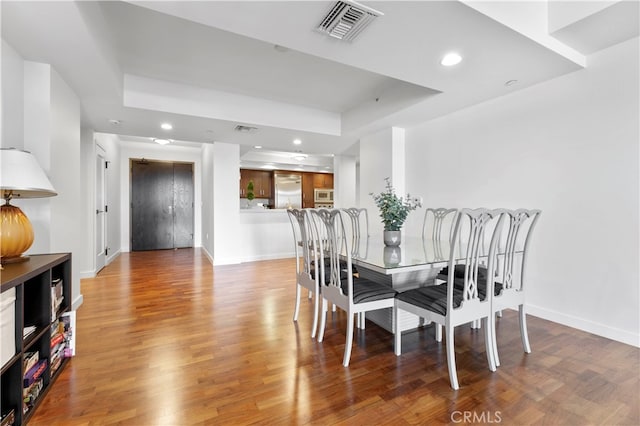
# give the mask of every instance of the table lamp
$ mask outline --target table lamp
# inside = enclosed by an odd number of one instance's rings
[[[16,206],[9,204],[12,199],[48,197],[58,195],[42,169],[33,155],[29,152],[13,148],[0,148],[0,194],[5,200],[5,204],[0,207],[0,264],[16,263],[28,260],[28,256],[21,255],[32,245],[34,238],[33,227],[25,214]]]

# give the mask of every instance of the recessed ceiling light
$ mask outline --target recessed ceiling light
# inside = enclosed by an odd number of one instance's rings
[[[166,145],[172,142],[168,139],[159,139],[157,138],[153,141],[161,145]]]
[[[166,122],[161,124],[161,128],[164,130],[172,130],[173,126],[171,125],[173,124],[167,123]]]
[[[305,160],[307,157],[307,155],[305,154],[298,154],[292,157],[294,158],[294,159],[300,162]]]
[[[109,119],[108,122],[112,125],[117,125],[121,124],[121,121],[116,119]]]
[[[512,80],[510,80],[505,82],[505,86],[511,86],[517,83],[519,81],[514,79]]]
[[[293,142],[293,144],[298,145],[302,144],[302,141],[299,139],[295,139]]]
[[[457,64],[461,62],[462,58],[458,53],[454,52],[450,52],[445,55],[442,59],[440,63],[444,66],[452,66]]]
[[[262,149],[262,146],[259,145],[255,145],[254,148],[257,149]]]

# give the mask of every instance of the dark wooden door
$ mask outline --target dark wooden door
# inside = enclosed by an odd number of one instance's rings
[[[180,248],[193,246],[193,171],[192,164],[161,162],[141,161],[132,161],[131,170],[132,189],[131,194],[131,246],[134,251]]]
[[[174,248],[180,248],[193,247],[193,239],[194,227],[193,223],[194,213],[194,194],[193,171],[193,165],[184,163],[175,163],[173,171],[174,175],[174,220],[173,224],[174,228]]]

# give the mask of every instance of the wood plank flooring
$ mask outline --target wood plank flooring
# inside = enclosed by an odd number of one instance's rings
[[[366,331],[357,330],[350,367],[341,367],[346,324],[343,312],[330,313],[324,342],[320,344],[310,338],[311,302],[304,299],[298,324],[292,322],[294,294],[294,259],[286,259],[213,267],[198,249],[122,254],[95,278],[81,281],[84,300],[77,317],[77,353],[40,405],[29,425],[88,425],[111,424],[135,425],[348,424],[461,424],[476,423],[580,425],[640,424],[639,393],[640,349],[529,316],[529,331],[533,354],[523,354],[516,313],[509,311],[497,323],[502,366],[494,374],[487,369],[482,332],[464,326],[457,328],[455,339],[460,391],[449,388],[445,342],[434,342],[432,327],[403,335],[403,356],[394,356],[392,335],[368,321]]]

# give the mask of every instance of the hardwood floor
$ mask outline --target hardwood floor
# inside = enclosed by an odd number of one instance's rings
[[[311,302],[304,299],[298,324],[292,322],[294,294],[294,259],[267,261],[213,268],[199,249],[122,254],[95,278],[81,281],[84,301],[77,314],[77,353],[40,405],[29,425],[77,425],[110,424],[142,425],[249,424],[404,424],[477,423],[578,425],[593,424],[640,424],[639,393],[640,349],[529,316],[531,355],[522,352],[516,313],[509,311],[497,323],[502,366],[494,374],[487,369],[482,332],[464,326],[457,328],[455,339],[460,390],[454,392],[449,385],[445,345],[434,341],[432,327],[403,335],[403,356],[393,355],[393,336],[368,321],[366,331],[357,330],[350,367],[341,367],[346,324],[343,312],[330,313],[324,342],[320,344],[310,338]]]

